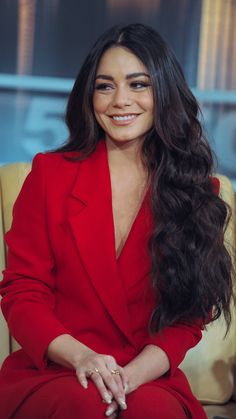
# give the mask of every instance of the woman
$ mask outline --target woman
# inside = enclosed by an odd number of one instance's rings
[[[198,106],[184,79],[182,72],[171,50],[154,30],[142,24],[113,27],[98,39],[82,67],[69,99],[66,118],[70,133],[69,142],[55,153],[39,154],[15,204],[12,228],[5,238],[9,248],[8,264],[1,287],[2,309],[12,333],[23,349],[10,355],[3,365],[0,376],[0,418],[101,418],[105,415],[114,418],[203,419],[207,416],[191,392],[188,382],[178,366],[188,350],[199,342],[202,328],[209,319],[213,320],[224,314],[229,325],[230,319],[229,303],[232,289],[230,258],[223,244],[224,227],[227,221],[227,208],[218,195],[219,181],[212,177],[212,155],[202,133],[198,117]]]

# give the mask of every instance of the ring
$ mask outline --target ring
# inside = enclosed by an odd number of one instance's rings
[[[94,367],[96,368],[94,368],[90,370],[87,371],[89,372],[87,372],[89,376],[89,379],[91,377],[93,373],[95,373],[99,374],[100,373],[98,369],[99,368]]]
[[[111,372],[111,374],[118,375],[120,375],[120,371],[117,369],[113,369],[109,372]]]

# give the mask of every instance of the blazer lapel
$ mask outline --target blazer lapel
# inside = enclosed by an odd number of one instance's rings
[[[70,214],[69,221],[71,228],[79,253],[89,277],[101,301],[116,324],[132,344],[132,336],[130,324],[130,320],[124,288],[122,282],[117,266],[115,251],[114,226],[113,221],[110,176],[105,141],[101,140],[95,152],[85,160],[79,163],[79,171],[70,198]]]

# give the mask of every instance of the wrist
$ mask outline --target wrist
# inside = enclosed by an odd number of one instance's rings
[[[138,388],[138,387],[143,383],[139,382],[139,376],[138,371],[129,364],[124,367],[124,372],[128,379],[128,388],[126,394],[128,394],[132,392]]]
[[[70,361],[73,368],[76,369],[81,363],[85,361],[87,357],[88,357],[92,354],[95,354],[95,352],[88,347],[82,344],[81,344],[75,348],[75,350],[72,355]]]
[[[49,344],[47,353],[47,357],[51,360],[61,365],[71,368],[75,369],[84,357],[86,353],[94,352],[85,345],[80,342],[72,336],[68,334],[64,334],[57,337]]]
[[[166,373],[169,370],[170,366],[168,358],[166,354],[162,349],[157,346],[151,344],[145,346],[141,352],[128,364],[124,368],[125,373],[128,378],[128,385],[129,385],[127,393],[129,393],[137,389],[141,385],[155,380]]]

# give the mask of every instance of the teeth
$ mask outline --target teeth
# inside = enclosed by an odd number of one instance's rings
[[[115,120],[120,121],[124,121],[133,119],[137,116],[135,115],[127,115],[125,116],[113,116],[112,118]]]

